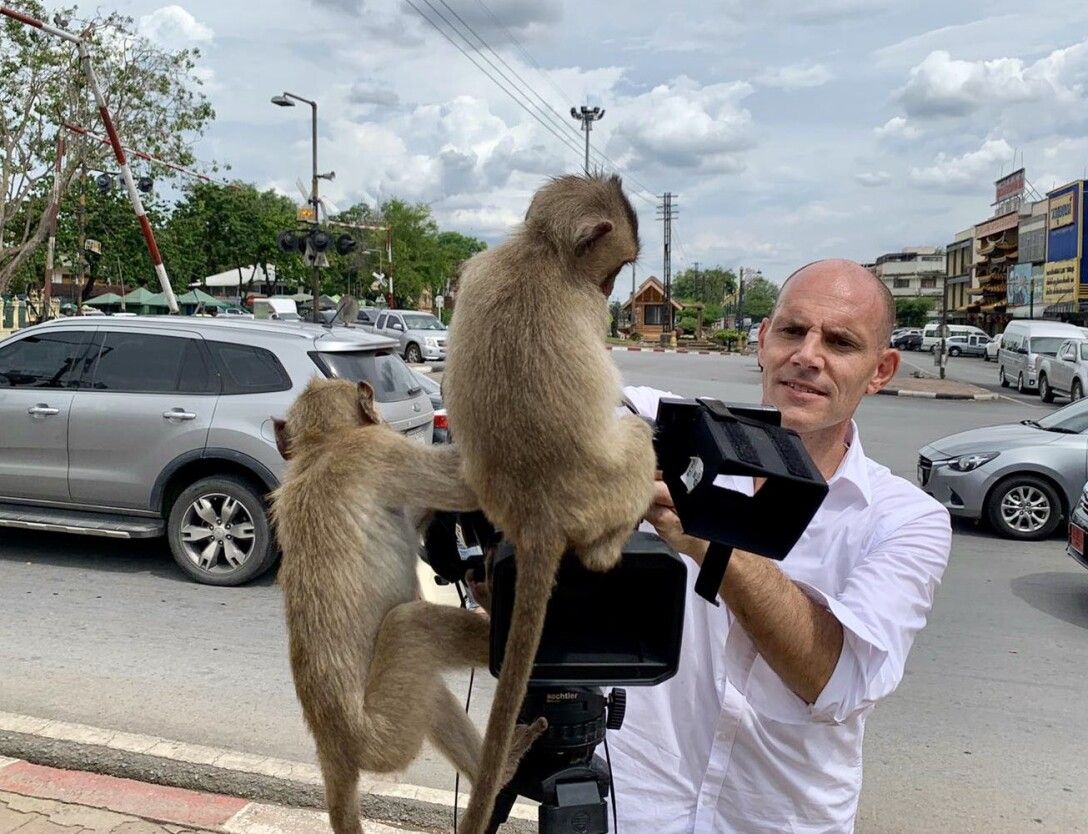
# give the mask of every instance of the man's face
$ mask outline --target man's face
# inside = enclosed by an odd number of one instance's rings
[[[883,312],[878,290],[866,279],[818,267],[807,273],[799,273],[789,283],[772,318],[763,321],[759,334],[759,357],[763,372],[763,402],[780,409],[783,425],[804,434],[837,426],[851,419],[863,395],[880,390],[894,375],[899,363],[898,352],[888,349],[882,328]]]

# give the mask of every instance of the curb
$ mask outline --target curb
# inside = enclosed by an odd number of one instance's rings
[[[947,400],[957,400],[992,401],[1001,398],[995,393],[971,394],[963,394],[940,392],[919,391],[907,389],[889,389],[885,388],[877,392],[882,395]]]
[[[9,713],[0,711],[0,756],[56,769],[82,771],[205,794],[225,795],[297,809],[325,809],[321,770],[315,765],[90,726]],[[449,830],[455,792],[393,781],[376,775],[363,773],[360,780],[362,818],[428,831]],[[536,832],[536,806],[520,802],[514,804],[506,830],[513,832]],[[464,808],[469,792],[462,790],[458,806]]]
[[[199,792],[138,782],[133,780],[41,766],[18,760],[0,759],[0,791],[72,805],[82,806],[94,812],[105,811],[155,822],[229,834],[316,834],[329,832],[328,817],[324,812],[259,803],[233,797]],[[423,834],[364,820],[363,827],[365,834]]]
[[[741,356],[746,355],[735,351],[729,352],[724,351],[694,350],[682,348],[649,348],[608,345],[610,351],[635,352],[646,352],[672,354],[726,355],[736,355]]]

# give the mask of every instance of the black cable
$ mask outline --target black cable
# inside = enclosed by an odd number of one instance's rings
[[[603,740],[606,756],[606,760],[608,769],[609,781],[611,785],[610,795],[613,814],[613,826],[614,834],[618,834],[618,821],[616,797],[616,787],[613,774],[609,748],[606,734]]]
[[[455,770],[455,796],[453,810],[453,834],[457,834],[458,828],[459,782],[460,772]],[[465,709],[466,715],[469,711],[474,681],[475,667],[470,667],[470,678],[468,690],[466,697]],[[467,592],[462,591],[461,582],[454,583],[461,601],[461,607],[467,609],[466,603],[468,597]]]

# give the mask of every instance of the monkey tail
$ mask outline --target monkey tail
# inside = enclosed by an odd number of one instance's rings
[[[503,787],[511,753],[512,739],[518,715],[524,700],[543,629],[547,606],[564,549],[563,544],[529,542],[519,542],[514,607],[502,665],[486,730],[479,769],[473,782],[470,800],[461,823],[461,829],[467,834],[484,834],[490,821],[498,791]]]

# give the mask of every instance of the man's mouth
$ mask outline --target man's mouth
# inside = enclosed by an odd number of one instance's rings
[[[784,380],[781,384],[799,393],[826,396],[826,392],[818,388],[796,380]]]

